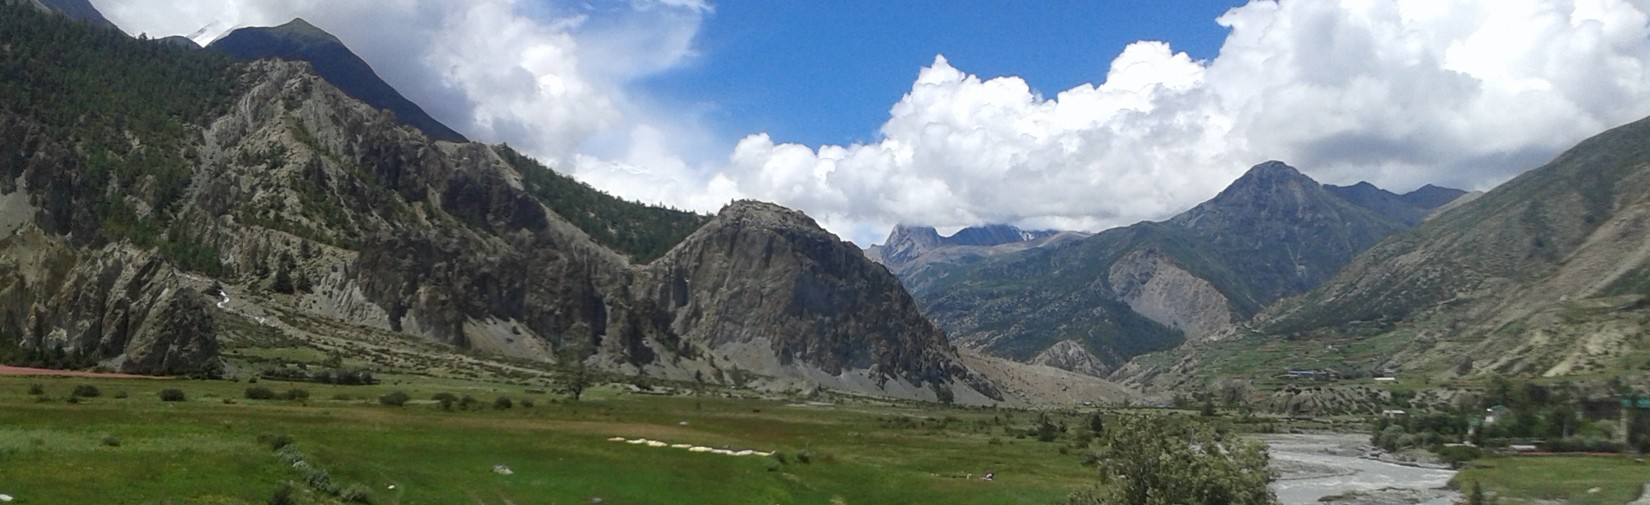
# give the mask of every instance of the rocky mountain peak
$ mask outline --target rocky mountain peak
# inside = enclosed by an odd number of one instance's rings
[[[753,200],[737,200],[723,207],[714,220],[723,224],[736,223],[742,226],[770,229],[787,229],[824,232],[812,218],[801,212],[771,203]]]
[[[1281,161],[1269,161],[1255,166],[1212,199],[1172,219],[1171,222],[1208,234],[1228,233],[1252,224],[1270,222],[1272,218],[1294,218],[1320,213],[1336,199],[1330,195],[1314,180]],[[1295,219],[1284,219],[1277,222],[1288,223]]]
[[[1427,209],[1436,209],[1450,203],[1467,194],[1467,192],[1459,189],[1441,187],[1428,184],[1413,191],[1399,196],[1405,201],[1414,206]]]
[[[309,40],[321,43],[327,43],[343,45],[342,41],[330,33],[312,24],[300,17],[296,17],[287,23],[268,29],[271,33],[293,38],[297,40]]]
[[[275,27],[248,27],[237,29],[208,45],[209,49],[219,51],[239,59],[252,60],[273,58],[308,62],[319,76],[351,97],[366,103],[374,108],[391,110],[400,122],[416,128],[435,140],[466,141],[461,134],[435,119],[380,78],[370,66],[333,35],[300,18],[295,18],[288,23]]]

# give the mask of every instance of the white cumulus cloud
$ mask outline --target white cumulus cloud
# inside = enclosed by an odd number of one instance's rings
[[[1345,184],[1364,179],[1400,191],[1431,183],[1483,190],[1540,163],[1588,135],[1650,114],[1650,2],[1639,0],[1316,0],[1277,2],[1256,0],[1217,19],[1231,30],[1216,59],[1197,62],[1159,42],[1135,42],[1114,59],[1103,83],[1041,97],[1018,77],[981,78],[952,67],[942,56],[921,72],[909,93],[894,105],[876,143],[817,147],[775,143],[762,133],[741,140],[716,180],[737,194],[797,206],[861,244],[875,241],[896,221],[949,227],[1002,222],[1038,227],[1097,229],[1170,216],[1214,195],[1249,166],[1268,159],[1283,159],[1324,182]]]

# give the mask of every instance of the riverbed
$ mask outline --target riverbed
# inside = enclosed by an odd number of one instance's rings
[[[1367,434],[1292,434],[1267,436],[1262,439],[1268,444],[1274,471],[1278,473],[1278,480],[1272,486],[1283,505],[1318,504],[1321,497],[1341,495],[1347,498],[1331,503],[1356,505],[1402,505],[1407,504],[1444,505],[1454,503],[1461,494],[1441,488],[1456,474],[1453,470],[1407,466],[1384,462],[1364,457],[1370,450]]]

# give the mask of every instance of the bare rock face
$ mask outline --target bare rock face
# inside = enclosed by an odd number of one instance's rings
[[[822,230],[812,219],[796,211],[761,202],[743,201],[728,205],[719,215],[663,258],[642,270],[635,290],[667,317],[669,333],[729,356],[755,347],[776,358],[770,363],[755,363],[757,373],[803,377],[827,383],[869,379],[886,388],[891,380],[907,390],[959,387],[973,394],[995,395],[991,387],[963,368],[943,333],[918,313],[916,306],[891,274],[864,258],[857,248]]]
[[[20,336],[19,347],[30,350],[39,365],[93,364],[99,363],[122,372],[163,375],[210,374],[218,368],[216,330],[200,293],[185,286],[174,268],[149,254],[116,245],[82,253],[29,226],[10,238],[11,246],[0,258],[0,326],[6,334]]]
[[[1109,281],[1119,299],[1127,303],[1132,310],[1164,326],[1182,331],[1191,340],[1199,339],[1231,325],[1234,319],[1229,302],[1223,294],[1207,281],[1183,270],[1155,250],[1136,250],[1113,264],[1109,274]]]

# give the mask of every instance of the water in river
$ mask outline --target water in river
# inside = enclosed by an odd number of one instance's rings
[[[1318,504],[1319,498],[1354,492],[1363,493],[1359,498],[1337,503],[1372,505],[1408,504],[1442,505],[1452,503],[1460,494],[1440,489],[1456,474],[1452,470],[1420,468],[1393,464],[1359,457],[1368,450],[1367,436],[1354,434],[1332,434],[1328,435],[1273,435],[1265,438],[1271,452],[1273,468],[1281,474],[1273,487],[1282,503],[1286,505]]]

